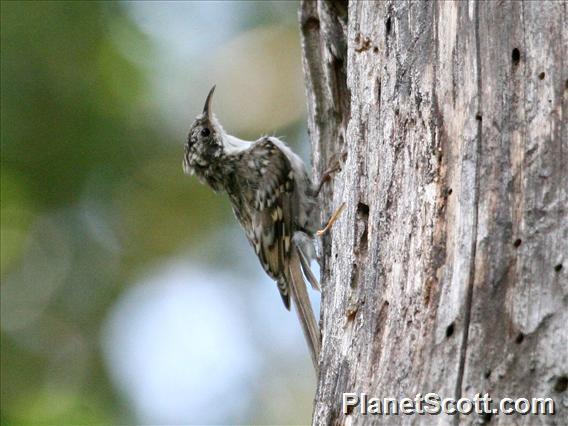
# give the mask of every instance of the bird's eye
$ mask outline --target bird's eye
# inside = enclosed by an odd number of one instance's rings
[[[207,128],[203,128],[201,131],[201,136],[206,137],[210,135],[210,130]]]

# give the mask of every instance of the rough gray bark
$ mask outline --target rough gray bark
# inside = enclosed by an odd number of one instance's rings
[[[568,262],[568,137],[565,117],[568,100],[568,32],[566,2],[449,2],[337,1],[315,2],[304,0],[300,8],[300,15],[315,175],[319,175],[334,155],[342,160],[342,169],[325,190],[324,218],[344,200],[348,206],[325,239],[322,278],[322,351],[314,414],[314,424],[383,422],[428,423],[487,422],[503,424],[564,424],[568,415]],[[442,397],[458,397],[488,392],[496,401],[504,397],[554,397],[558,413],[553,417],[514,416],[363,417],[355,410],[347,416],[341,412],[342,392],[363,392],[376,397],[412,397],[418,393],[436,392]]]

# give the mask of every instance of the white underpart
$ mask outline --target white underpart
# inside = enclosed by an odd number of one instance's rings
[[[252,143],[252,142],[242,140],[233,136],[224,133],[223,138],[223,142],[224,152],[229,155],[238,153],[250,148]]]

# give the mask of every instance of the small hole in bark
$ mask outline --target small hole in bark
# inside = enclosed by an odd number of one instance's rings
[[[568,376],[563,376],[559,377],[556,381],[554,386],[554,390],[559,393],[565,392],[568,387]]]
[[[544,80],[545,76],[545,72],[541,72],[538,77],[540,80]]]
[[[373,47],[373,53],[377,54],[379,51],[378,47],[374,46],[376,47]]]
[[[398,116],[400,112],[398,108],[396,109],[395,110],[395,115]]]
[[[367,228],[366,226],[360,239],[359,245],[361,248],[361,250],[365,251],[367,250],[368,240],[368,233]]]
[[[351,289],[355,289],[357,287],[358,281],[358,267],[357,263],[353,263],[352,266],[352,276],[350,281],[350,285]]]
[[[452,188],[448,188],[447,193],[449,195],[451,195],[453,191]]]
[[[519,333],[516,338],[515,341],[516,344],[520,344],[522,343],[524,339],[524,335],[523,333]]]
[[[554,269],[556,272],[560,272],[562,270],[563,266],[562,264],[557,264],[554,268]]]
[[[482,121],[482,115],[481,113],[477,113],[475,118],[476,118],[477,121]]]
[[[512,51],[512,61],[513,65],[518,65],[518,64],[520,61],[520,52],[518,48],[514,48]]]
[[[491,369],[487,369],[484,374],[484,377],[487,379],[489,379],[491,375],[492,372]]]
[[[520,239],[516,239],[513,244],[516,248],[520,246],[522,242],[522,240]]]
[[[455,329],[454,323],[452,323],[447,327],[446,332],[446,337],[448,337],[448,338],[452,336],[454,332],[454,327]]]
[[[492,418],[493,414],[492,412],[484,412],[482,415],[482,419],[484,424],[486,423],[490,423]]]
[[[304,24],[304,28],[311,31],[319,31],[320,26],[320,22],[318,19],[311,17],[306,20]]]
[[[386,27],[386,32],[388,36],[391,32],[391,30],[392,24],[391,19],[392,18],[388,17],[385,25]]]
[[[359,202],[357,207],[357,211],[360,216],[363,217],[368,217],[369,213],[369,206],[366,204],[365,203]]]

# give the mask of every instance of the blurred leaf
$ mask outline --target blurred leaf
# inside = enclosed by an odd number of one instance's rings
[[[137,69],[118,53],[104,25],[105,10],[100,3],[88,2],[77,3],[57,2],[3,2],[2,7],[2,106],[2,166],[22,171],[30,178],[30,188],[34,193],[34,198],[49,206],[76,200],[89,173],[96,168],[104,167],[108,173],[116,175],[127,171],[137,159],[131,148],[136,142],[138,153],[152,147],[149,140],[152,130],[144,127],[128,118],[140,110],[138,103],[142,97],[141,75]],[[114,7],[114,13],[122,11]],[[121,19],[113,14],[114,20]]]
[[[137,262],[142,262],[150,256],[154,257],[172,254],[175,249],[191,241],[197,242],[209,234],[222,222],[232,215],[228,202],[223,194],[216,194],[195,179],[183,175],[180,156],[173,159],[166,158],[149,162],[115,190],[115,198],[122,220],[120,226],[124,243],[128,245],[127,249],[129,258]],[[173,168],[172,164],[179,164],[179,168]]]
[[[0,172],[0,198],[1,202],[0,219],[0,275],[3,276],[9,267],[19,260],[22,252],[28,229],[34,215],[29,196],[28,191],[22,179],[19,179],[8,171],[3,168]]]

